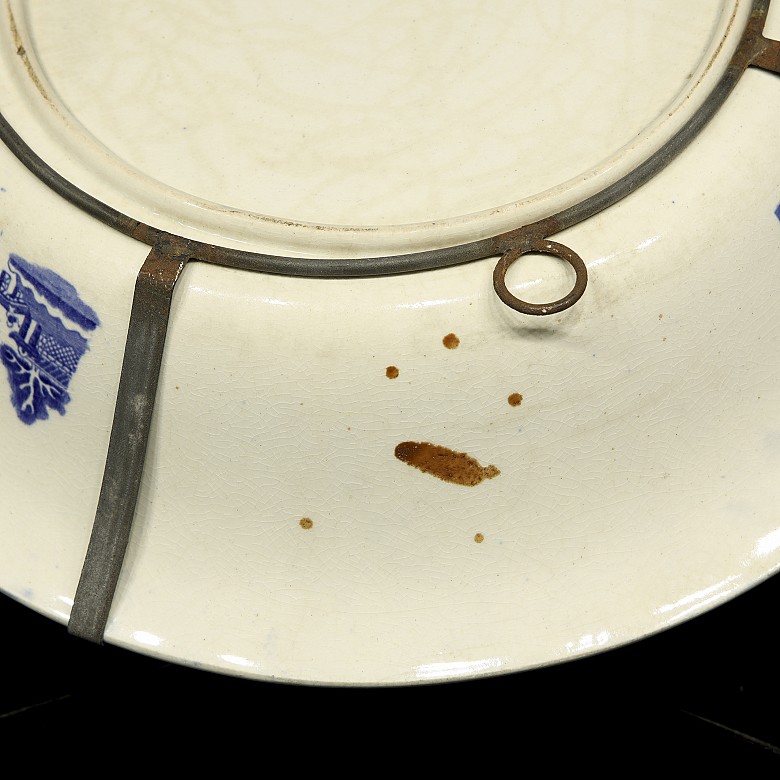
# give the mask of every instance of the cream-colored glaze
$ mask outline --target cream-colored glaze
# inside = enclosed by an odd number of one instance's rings
[[[556,212],[608,186],[649,156],[684,124],[722,74],[749,14],[749,0],[660,0],[648,5],[620,0],[474,3],[457,0],[433,4],[382,0],[348,3],[229,2],[216,11],[206,0],[182,4],[81,1],[77,7],[50,1],[6,0],[6,18],[0,29],[0,48],[9,82],[4,111],[23,136],[63,175],[103,201],[141,221],[206,242],[275,254],[331,257],[393,254],[449,246],[500,233]]]
[[[491,291],[492,260],[406,276],[347,280],[297,279],[191,264],[177,285],[146,468],[134,526],[105,640],[142,653],[236,676],[320,684],[391,685],[471,678],[551,664],[618,646],[700,615],[775,573],[780,565],[780,364],[776,300],[780,284],[780,186],[770,173],[780,166],[780,85],[773,74],[749,70],[704,132],[668,168],[622,202],[557,237],[586,259],[591,279],[586,294],[573,308],[553,318],[528,318],[506,309]],[[62,624],[67,622],[97,503],[135,277],[148,249],[96,222],[48,190],[0,144],[0,265],[12,251],[59,272],[102,317],[72,382],[67,412],[25,427],[0,391],[0,437],[5,455],[0,480],[0,588]],[[410,439],[444,445],[498,467],[502,474],[471,488],[448,484],[398,461],[394,445]],[[511,269],[510,288],[528,299],[548,300],[570,284],[569,270],[551,259],[528,257]],[[2,82],[19,86],[7,57],[0,61]],[[21,105],[3,93],[0,109],[22,117]],[[684,4],[712,19],[718,4]],[[455,350],[441,343],[449,332],[461,339]],[[506,402],[513,391],[524,395],[519,407]],[[62,127],[63,149],[73,140]]]

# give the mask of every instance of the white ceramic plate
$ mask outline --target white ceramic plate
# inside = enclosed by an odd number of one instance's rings
[[[413,273],[335,278],[302,277],[190,261],[176,285],[146,460],[130,539],[105,630],[105,641],[161,658],[238,676],[319,684],[390,685],[471,678],[550,664],[624,644],[700,614],[775,573],[780,565],[780,363],[775,302],[780,284],[780,82],[765,58],[745,69],[740,45],[768,4],[743,0],[460,3],[224,3],[109,3],[5,0],[0,35],[0,106],[7,145],[0,145],[0,297],[7,316],[0,332],[7,385],[1,404],[0,588],[63,624],[68,622],[98,505],[136,279],[149,249],[140,226],[244,254],[295,258],[329,272],[338,262],[437,251],[498,235],[563,212],[620,183],[683,134],[690,143],[625,197],[550,237],[575,250],[588,266],[589,286],[576,305],[550,317],[525,316],[501,304],[492,287],[496,256]],[[574,283],[570,267],[551,256],[530,254],[506,275],[511,294],[537,304],[557,299]],[[411,442],[437,448],[454,470],[436,475],[410,465]],[[703,128],[696,125],[733,71],[739,76]],[[77,190],[127,218],[118,228],[83,200]],[[780,38],[780,16],[773,2],[763,35]]]

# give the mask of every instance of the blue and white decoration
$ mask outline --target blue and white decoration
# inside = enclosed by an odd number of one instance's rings
[[[0,268],[0,305],[6,310],[5,329],[0,329],[0,359],[6,368],[11,388],[11,400],[20,420],[28,425],[48,418],[50,409],[63,414],[70,399],[67,389],[81,358],[88,348],[88,337],[100,323],[96,313],[82,301],[73,285],[52,270],[33,264],[12,252],[4,268]]]

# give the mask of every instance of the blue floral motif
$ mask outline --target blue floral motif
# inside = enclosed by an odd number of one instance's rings
[[[0,270],[0,304],[6,311],[7,342],[0,339],[0,361],[6,368],[12,392],[11,400],[20,420],[29,425],[48,418],[50,409],[63,414],[70,397],[67,389],[82,356],[88,349],[88,336],[100,323],[96,313],[80,299],[73,285],[51,270],[28,262],[16,254],[11,254],[5,268]]]
[[[32,362],[23,358],[9,346],[5,344],[0,347],[0,360],[7,369],[10,383],[12,387],[12,401],[21,420],[27,424],[32,424],[36,419],[48,419],[48,408],[52,408],[61,414],[65,414],[65,405],[71,400],[68,394],[61,386],[54,382]]]

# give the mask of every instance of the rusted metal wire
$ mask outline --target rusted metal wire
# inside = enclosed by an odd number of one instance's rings
[[[588,277],[586,265],[577,254],[564,245],[537,236],[526,236],[524,242],[504,253],[495,267],[493,275],[494,288],[499,298],[508,306],[524,314],[533,315],[551,315],[562,311],[573,305],[585,292]],[[558,300],[550,303],[536,304],[523,301],[509,292],[505,278],[510,266],[524,255],[532,252],[556,256],[568,262],[574,270],[576,275],[575,284],[569,293]]]
[[[101,643],[124,558],[135,513],[162,361],[174,286],[190,255],[186,243],[164,240],[154,246],[142,266],[137,278],[102,485],[91,535],[68,623],[68,633]]]

